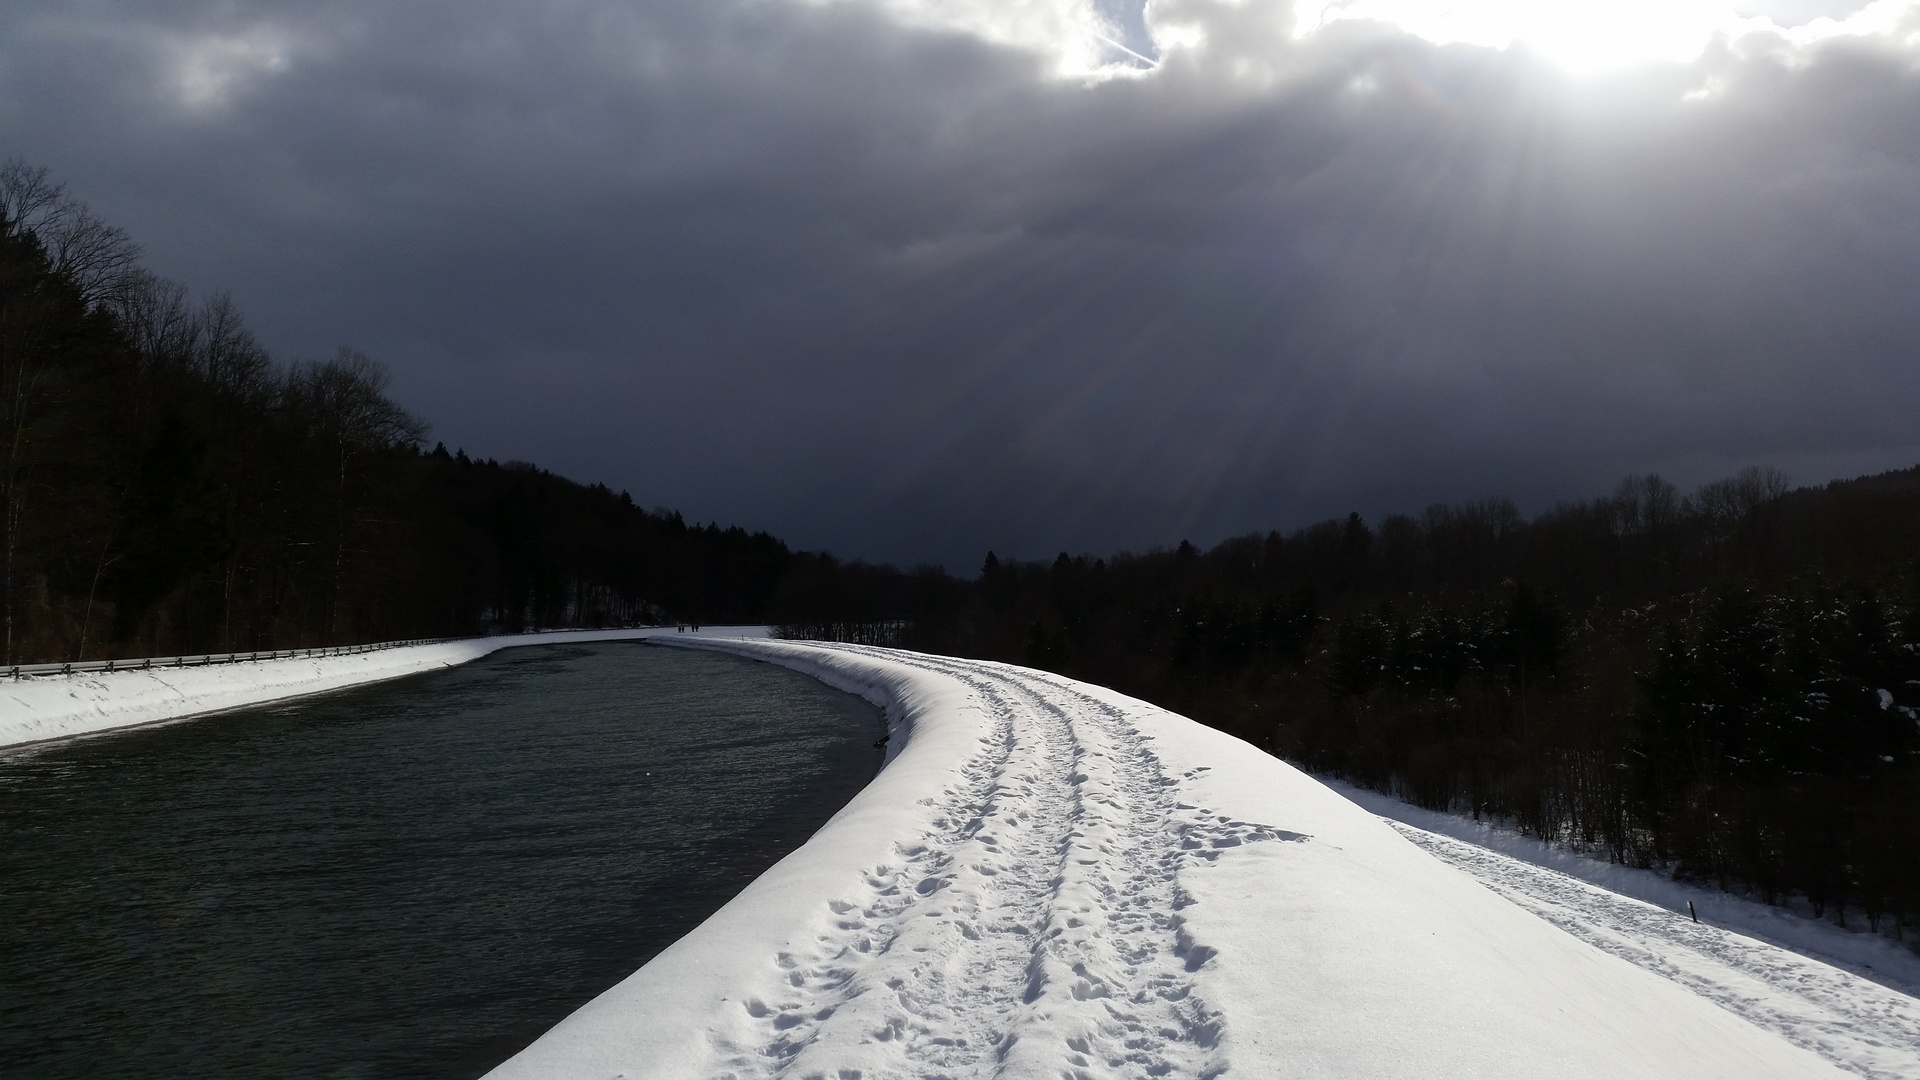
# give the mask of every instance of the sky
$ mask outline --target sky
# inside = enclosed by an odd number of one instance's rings
[[[143,245],[149,268],[202,294],[229,290],[263,343],[286,360],[360,347],[391,366],[396,394],[450,446],[628,490],[640,501],[851,556],[972,572],[990,547],[1005,557],[1133,550],[1502,494],[1530,511],[1607,492],[1624,474],[1657,471],[1686,487],[1760,463],[1807,483],[1920,463],[1920,5],[1892,0],[1456,0],[301,0],[11,0],[0,14],[0,154],[38,163]]]

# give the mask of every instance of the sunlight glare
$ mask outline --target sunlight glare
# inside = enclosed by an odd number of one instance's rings
[[[875,6],[903,25],[965,33],[993,43],[1023,48],[1054,57],[1054,74],[1065,77],[1106,77],[1137,74],[1155,62],[1118,42],[1122,32],[1099,10],[1093,0],[874,0]],[[826,5],[847,0],[800,0],[804,3]]]
[[[1463,43],[1501,49],[1523,47],[1575,72],[1589,72],[1648,62],[1687,62],[1697,58],[1718,35],[1730,39],[1754,32],[1771,33],[1795,45],[1841,34],[1883,33],[1913,5],[1905,0],[1877,0],[1873,4],[1828,4],[1844,17],[1823,16],[1803,23],[1782,15],[1785,27],[1765,14],[1745,14],[1727,0],[1452,0],[1297,0],[1295,35],[1300,38],[1344,19],[1386,22],[1437,44]],[[1740,4],[1748,13],[1780,5]]]

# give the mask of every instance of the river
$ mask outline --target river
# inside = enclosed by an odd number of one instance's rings
[[[878,771],[881,722],[875,708],[796,673],[732,656],[631,643],[514,648],[459,668],[324,696],[0,754],[0,1076],[35,1078],[477,1077],[670,944],[824,823]]]

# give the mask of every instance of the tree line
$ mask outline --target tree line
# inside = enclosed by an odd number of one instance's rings
[[[427,427],[388,396],[386,370],[351,348],[325,360],[277,364],[249,331],[229,297],[194,301],[183,287],[146,272],[128,235],[100,220],[39,169],[14,160],[0,169],[0,656],[6,664],[283,648],[551,627],[760,620],[795,555],[768,533],[687,524],[677,512],[643,509],[625,492],[578,484],[526,463],[479,460],[424,444]]]
[[[1233,733],[1299,765],[1440,810],[1510,819],[1528,834],[1775,900],[1801,896],[1818,913],[1902,933],[1920,911],[1920,468],[1794,490],[1777,471],[1753,468],[1685,495],[1656,475],[1629,476],[1611,494],[1527,516],[1501,498],[1364,521],[1358,513],[1291,531],[1242,535],[1203,551],[1184,541],[1173,549],[1023,562],[988,555],[977,579],[939,588],[897,574],[890,618],[908,620],[897,640],[911,648],[1024,663],[1112,686]]]

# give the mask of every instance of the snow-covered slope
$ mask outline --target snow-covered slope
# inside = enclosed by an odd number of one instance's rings
[[[1706,886],[1686,883],[1654,870],[1636,868],[1591,857],[1563,844],[1548,843],[1519,833],[1511,824],[1427,810],[1384,794],[1356,787],[1333,778],[1319,777],[1330,788],[1385,819],[1415,842],[1501,891],[1496,879],[1475,873],[1475,865],[1499,865],[1452,859],[1447,852],[1480,850],[1549,871],[1684,917],[1694,905],[1700,922],[1725,929],[1843,969],[1889,987],[1910,998],[1920,994],[1920,955],[1880,934],[1864,931],[1858,911],[1850,912],[1850,928],[1843,928],[1802,910],[1767,904]],[[1429,835],[1462,843],[1450,846],[1425,838]]]
[[[878,778],[823,829],[688,936],[490,1074],[497,1079],[581,1077],[1213,1077],[1820,1077],[1845,1075],[1828,1062],[1673,982],[1567,934],[1450,867],[1325,786],[1235,739],[1108,690],[1010,666],[843,646],[701,641],[797,668],[887,707],[894,756]]]
[[[355,654],[140,671],[98,672],[13,679],[0,676],[0,747],[67,737],[234,708],[395,678],[464,663],[504,648],[526,645],[683,636],[670,627],[638,630],[565,631],[468,639]],[[703,632],[738,636],[749,632],[764,636],[764,628],[715,628]]]
[[[1329,781],[1329,786],[1383,818],[1409,840],[1525,909],[1596,947],[1672,980],[1723,1007],[1855,1073],[1880,1080],[1920,1078],[1920,1000],[1911,995],[1920,985],[1920,958],[1875,934],[1854,933],[1723,893],[1679,883],[1655,873],[1600,862],[1477,822],[1423,810],[1376,793]],[[1692,902],[1701,921],[1687,917]]]

